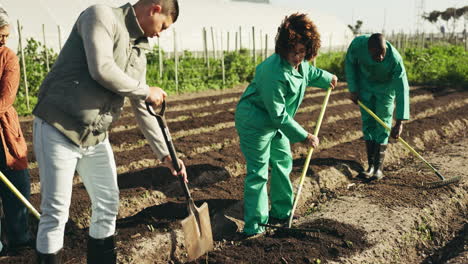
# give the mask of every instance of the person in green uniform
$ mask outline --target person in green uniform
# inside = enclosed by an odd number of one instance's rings
[[[287,220],[291,212],[293,203],[293,193],[289,175],[292,169],[292,155],[290,149],[290,143],[303,142],[310,147],[317,147],[319,142],[318,138],[308,132],[297,122],[293,119],[304,97],[306,87],[312,86],[324,89],[334,88],[337,82],[337,77],[323,70],[314,67],[309,63],[317,54],[320,44],[320,36],[314,23],[304,14],[295,13],[285,18],[278,30],[276,38],[275,53],[257,66],[254,78],[241,97],[236,109],[235,118],[236,127],[240,140],[240,147],[247,164],[247,172],[244,185],[244,217],[245,223],[243,234],[249,236],[263,233],[266,229],[258,224],[265,224],[272,218],[278,220]],[[268,171],[271,167],[270,198],[272,202],[270,212],[267,191]]]
[[[385,156],[389,135],[398,140],[403,128],[402,121],[409,119],[409,87],[406,73],[402,58],[398,51],[379,33],[369,35],[363,35],[355,38],[348,48],[345,60],[345,71],[350,93],[350,98],[355,104],[359,100],[385,122],[388,127],[392,127],[392,121],[395,101],[396,103],[396,122],[391,131],[387,130],[365,111],[361,108],[362,128],[366,144],[368,163],[368,169],[363,173],[364,177],[379,180],[383,178],[382,166]]]

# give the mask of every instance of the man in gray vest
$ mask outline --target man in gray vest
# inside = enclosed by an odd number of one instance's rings
[[[158,159],[171,169],[172,173],[187,180],[184,163],[179,160],[182,170],[178,174],[174,169],[160,130],[154,118],[146,111],[145,101],[157,107],[165,100],[166,94],[161,88],[147,86],[146,81],[146,60],[145,53],[149,48],[148,37],[156,37],[177,20],[179,12],[178,0],[139,0],[135,5],[127,4],[119,8],[114,8],[103,5],[94,5],[82,12],[75,24],[69,37],[51,70],[41,85],[37,104],[34,110],[34,148],[39,167],[41,186],[41,208],[42,212],[37,235],[37,247],[39,263],[61,263],[60,254],[63,244],[65,223],[67,222],[75,170],[79,173],[90,197],[92,205],[92,212],[88,243],[87,259],[88,263],[116,263],[116,258],[114,233],[119,204],[119,191],[117,183],[117,171],[107,132],[110,124],[118,118],[123,107],[125,97],[129,97],[138,124]]]

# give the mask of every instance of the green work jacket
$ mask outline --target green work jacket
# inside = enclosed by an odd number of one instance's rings
[[[409,120],[409,87],[406,73],[402,58],[398,51],[387,41],[387,51],[383,62],[375,62],[368,51],[368,40],[371,35],[364,35],[355,38],[350,45],[347,52],[345,62],[345,69],[348,86],[350,92],[358,92],[362,99],[367,100],[372,96],[376,97],[377,101],[386,100],[390,100],[394,101],[396,96],[396,118],[400,120]]]
[[[293,143],[302,141],[306,139],[308,132],[298,123],[293,119],[304,97],[306,87],[312,86],[324,89],[328,89],[333,75],[323,70],[313,67],[308,61],[303,61],[300,65],[299,70],[294,69],[286,60],[281,58],[278,54],[274,54],[257,66],[254,79],[242,95],[236,110],[236,126],[240,133],[263,137],[272,137],[278,129]]]

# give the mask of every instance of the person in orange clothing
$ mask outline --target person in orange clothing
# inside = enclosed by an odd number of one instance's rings
[[[27,147],[20,125],[17,113],[13,106],[18,89],[20,77],[20,69],[18,59],[14,51],[5,46],[10,34],[10,29],[8,15],[6,11],[0,7],[0,136],[1,140],[0,149],[0,170],[22,194],[27,200],[30,195],[30,178],[28,170]],[[22,203],[4,183],[0,181],[0,196],[2,200],[5,219],[4,223],[8,248],[0,242],[0,255],[13,254],[26,246],[33,247],[34,242],[28,230],[28,212],[26,207]]]

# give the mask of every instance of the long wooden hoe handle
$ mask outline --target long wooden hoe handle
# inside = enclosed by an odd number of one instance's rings
[[[0,170],[0,178],[5,184],[14,194],[28,209],[38,220],[40,219],[40,215],[39,213],[31,204],[19,191],[8,179]]]
[[[296,194],[291,213],[289,218],[288,225],[289,229],[291,227],[294,214],[302,189],[302,188],[305,178],[309,165],[314,148],[310,147],[308,151],[308,153],[302,172]],[[314,134],[314,136],[318,136],[318,135],[323,118],[329,99],[332,90],[333,89],[329,88],[325,96],[318,119],[315,129]]]
[[[404,140],[400,137],[397,139],[411,152],[417,157],[421,160],[430,168],[435,172],[435,174],[443,180],[445,180],[445,177],[440,174],[436,168],[435,168],[427,161],[413,148]],[[368,108],[360,101],[358,101],[359,106],[361,107],[378,122],[386,129],[389,131],[391,130],[379,117]]]

